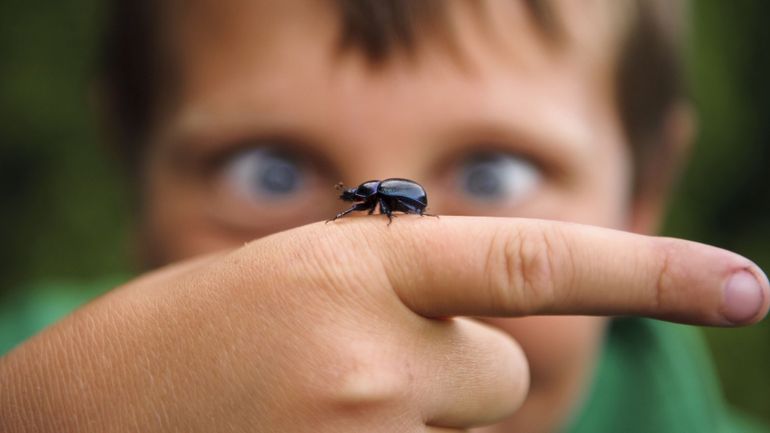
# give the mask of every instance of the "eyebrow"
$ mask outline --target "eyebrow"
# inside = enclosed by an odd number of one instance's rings
[[[478,147],[472,150],[485,151],[506,151],[533,156],[542,167],[560,175],[569,174],[569,170],[564,169],[573,166],[572,161],[582,160],[591,154],[594,149],[591,145],[591,131],[572,116],[552,107],[530,111],[532,122],[510,122],[510,118],[498,116],[470,118],[463,122],[452,123],[450,127],[443,132],[446,136],[455,138],[450,141],[453,146],[462,147],[470,141],[477,143]],[[537,128],[534,124],[560,125],[558,128]]]

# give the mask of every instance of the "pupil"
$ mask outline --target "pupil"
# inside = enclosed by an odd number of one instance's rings
[[[286,194],[291,192],[296,189],[298,182],[298,174],[295,166],[287,161],[276,158],[268,158],[264,163],[258,181],[262,189],[273,194]]]
[[[467,174],[466,183],[467,181],[466,189],[473,195],[490,197],[499,196],[502,192],[502,182],[491,163],[482,163],[471,168]]]

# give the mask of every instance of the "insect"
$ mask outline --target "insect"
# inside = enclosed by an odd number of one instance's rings
[[[427,205],[427,195],[423,187],[417,183],[407,179],[391,178],[383,180],[372,180],[365,182],[354,188],[346,189],[342,183],[336,184],[336,189],[341,191],[340,200],[356,203],[352,207],[338,214],[329,221],[335,220],[355,211],[367,211],[370,216],[379,204],[381,214],[385,214],[389,220],[388,225],[392,222],[393,212],[402,212],[406,214],[413,214],[435,216],[425,212]]]

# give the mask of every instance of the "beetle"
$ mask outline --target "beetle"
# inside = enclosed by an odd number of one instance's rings
[[[425,212],[428,203],[426,190],[417,183],[411,180],[399,178],[391,178],[383,180],[373,180],[367,181],[354,188],[346,189],[342,183],[336,184],[336,189],[342,193],[338,196],[341,200],[355,203],[351,208],[339,213],[327,222],[335,220],[355,211],[367,211],[370,216],[379,204],[380,214],[384,214],[389,218],[388,226],[392,221],[394,211],[402,212],[406,214],[413,214],[435,216]]]

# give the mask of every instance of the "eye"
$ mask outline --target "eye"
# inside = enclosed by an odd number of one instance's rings
[[[536,189],[541,181],[542,175],[540,169],[533,163],[522,157],[499,152],[472,155],[460,164],[457,181],[459,190],[473,200],[506,204],[519,201],[523,199]]]
[[[289,198],[299,193],[306,181],[306,175],[299,159],[289,154],[265,149],[251,149],[238,153],[227,162],[225,167],[226,177],[231,187],[239,194],[257,200],[277,200]]]

